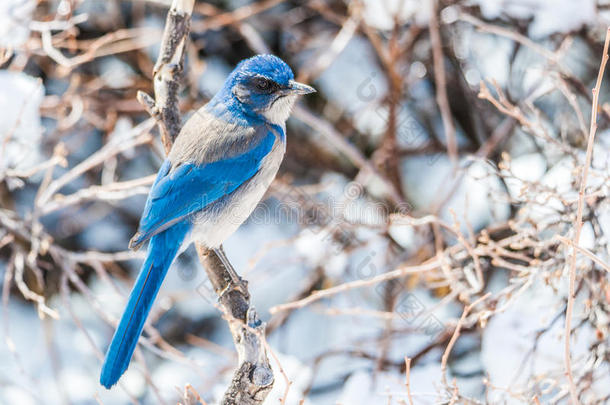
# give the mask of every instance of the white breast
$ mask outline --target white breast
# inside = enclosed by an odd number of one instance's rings
[[[191,237],[193,240],[203,244],[209,248],[217,248],[248,218],[264,195],[269,186],[275,177],[285,153],[285,144],[276,135],[276,140],[271,151],[262,161],[259,171],[249,180],[233,192],[212,204],[203,211],[193,216],[192,220],[194,225]]]

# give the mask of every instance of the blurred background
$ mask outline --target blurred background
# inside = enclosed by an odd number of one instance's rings
[[[224,245],[236,269],[248,280],[255,307],[266,324],[276,381],[267,403],[319,405],[478,403],[569,403],[569,393],[564,364],[564,329],[570,263],[580,181],[586,158],[592,100],[610,14],[610,2],[590,0],[323,0],[295,1],[196,0],[179,105],[184,118],[210,99],[239,60],[263,52],[279,55],[292,67],[298,80],[312,84],[319,92],[300,101],[288,123],[287,154],[275,182],[253,215]],[[0,268],[2,292],[0,327],[0,404],[186,404],[184,390],[201,395],[200,403],[217,404],[228,384],[237,361],[230,334],[206,282],[205,274],[192,247],[173,264],[131,365],[118,386],[108,392],[98,384],[101,361],[144,253],[127,251],[128,240],[135,231],[149,187],[164,155],[156,127],[135,97],[138,89],[152,94],[152,76],[170,0],[4,0],[0,2]],[[609,333],[610,121],[607,86],[603,85],[597,109],[598,125],[584,198],[582,230],[575,265],[576,296],[571,329],[572,378],[582,404],[610,404]],[[330,287],[328,295],[282,306]]]

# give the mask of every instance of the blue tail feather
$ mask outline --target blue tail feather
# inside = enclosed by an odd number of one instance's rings
[[[176,224],[151,238],[147,256],[132,290],[127,304],[106,354],[100,377],[100,383],[107,388],[112,387],[127,369],[149,312],[170,266],[177,253],[180,246],[190,228],[188,221]]]

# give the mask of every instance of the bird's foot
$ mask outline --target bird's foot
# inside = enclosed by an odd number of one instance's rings
[[[227,282],[225,286],[219,293],[219,299],[221,299],[226,295],[233,291],[235,291],[247,298],[249,298],[249,293],[247,287],[248,282],[237,274],[233,274],[230,279],[226,280]]]

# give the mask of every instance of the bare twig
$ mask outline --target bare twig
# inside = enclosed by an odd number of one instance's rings
[[[123,138],[119,141],[112,140],[88,158],[76,166],[60,177],[54,180],[45,189],[42,185],[40,189],[40,194],[37,199],[36,204],[39,209],[47,203],[53,195],[66,185],[77,178],[84,173],[94,167],[101,164],[111,157],[139,145],[149,142],[152,138],[148,132],[154,123],[149,119],[134,127],[127,139]]]
[[[301,308],[321,299],[349,290],[374,285],[386,281],[406,276],[410,274],[416,274],[436,269],[439,265],[438,261],[433,260],[421,265],[404,267],[364,280],[358,280],[322,290],[315,291],[310,295],[303,299],[289,303],[275,306],[269,310],[273,314],[282,311],[297,308]]]
[[[284,370],[277,356],[269,346],[267,342],[265,342],[265,346],[267,350],[271,355],[276,363],[279,369],[281,375],[283,376],[285,384],[285,388],[284,393],[280,401],[280,405],[285,405],[287,400],[290,389],[292,385],[292,382]]]
[[[475,17],[466,13],[461,13],[459,17],[461,20],[469,23],[477,27],[482,31],[487,32],[508,38],[529,48],[541,55],[553,63],[557,63],[559,60],[559,54],[552,52],[536,43],[527,37],[522,35],[517,32],[501,27],[486,23]]]
[[[564,358],[567,378],[569,383],[570,394],[573,405],[579,404],[578,394],[572,373],[570,345],[571,327],[572,315],[575,297],[576,273],[576,253],[580,238],[583,223],[582,223],[584,203],[584,199],[589,169],[590,168],[597,125],[598,100],[604,73],[607,62],[609,57],[608,52],[610,41],[610,28],[608,28],[606,34],[602,58],[595,86],[592,90],[593,99],[592,103],[590,127],[587,143],[587,147],[585,159],[582,169],[580,182],[578,203],[572,243],[572,254],[569,261],[569,291],[566,309]]]
[[[50,201],[41,208],[41,214],[45,215],[55,211],[72,205],[76,205],[89,200],[108,201],[120,200],[134,195],[147,194],[149,189],[149,185],[153,183],[156,175],[151,175],[142,178],[121,182],[115,182],[107,185],[99,186],[92,186],[85,188],[66,196],[60,194],[56,194],[54,199]]]
[[[460,334],[460,331],[466,318],[470,312],[475,306],[489,297],[492,293],[487,293],[470,304],[465,307],[463,312],[457,324],[453,334],[442,356],[441,363],[441,369],[443,382],[446,386],[447,382],[446,377],[446,372],[447,362],[452,349]]]
[[[588,249],[580,246],[574,245],[574,241],[559,235],[558,235],[557,238],[563,243],[567,245],[571,246],[584,255],[596,263],[606,271],[610,273],[610,264],[606,263],[600,258]]]
[[[329,47],[324,50],[313,62],[309,67],[301,71],[297,80],[307,82],[317,77],[329,67],[339,54],[343,51],[358,29],[362,15],[362,7],[357,1],[352,4],[352,12],[349,18],[343,24],[341,28],[334,38]]]
[[[409,405],[413,405],[414,404],[410,388],[410,377],[411,363],[412,359],[408,357],[405,357],[405,383]]]
[[[257,14],[265,11],[283,2],[285,0],[265,0],[245,5],[237,9],[219,14],[204,20],[193,23],[193,31],[197,32],[209,30],[216,30],[228,25],[237,24]]]
[[[157,42],[158,30],[149,28],[139,28],[119,30],[105,35],[93,41],[86,47],[86,51],[79,55],[72,57],[67,57],[58,49],[54,46],[51,31],[52,27],[41,27],[42,50],[58,64],[63,67],[69,69],[73,69],[96,58],[113,54],[144,48]]]
[[[447,93],[445,68],[442,47],[442,42],[438,17],[438,0],[430,1],[431,8],[429,28],[433,58],[436,93],[436,98],[441,114],[447,145],[448,155],[455,166],[457,164],[458,154],[455,129],[449,105]]]

